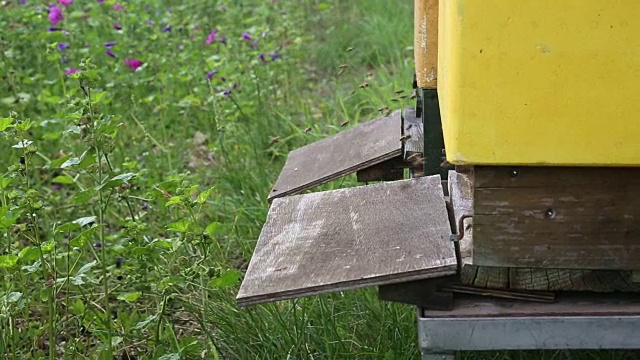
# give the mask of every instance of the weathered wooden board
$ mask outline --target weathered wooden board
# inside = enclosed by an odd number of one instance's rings
[[[388,116],[363,123],[348,130],[322,140],[307,145],[290,152],[281,173],[268,197],[269,202],[276,198],[299,193],[314,187],[389,159],[402,155],[402,128],[401,111],[397,110]]]
[[[542,167],[513,170],[487,167],[475,167],[474,212],[474,240],[473,261],[475,265],[509,267],[620,270],[631,270],[640,268],[640,188],[640,169],[595,169]]]
[[[519,268],[484,266],[480,266],[472,264],[475,243],[474,236],[474,218],[465,220],[465,236],[460,242],[462,253],[463,266],[460,273],[460,282],[464,284],[482,287],[501,289],[556,291],[575,291],[612,292],[616,291],[635,292],[640,291],[640,284],[632,282],[632,271],[549,268]],[[451,171],[448,176],[449,180],[449,191],[456,221],[464,214],[474,215],[473,206],[473,186],[487,184],[487,176],[483,176],[479,182],[472,166],[459,172]],[[536,183],[533,179],[535,172],[527,171],[519,173],[530,185]]]
[[[414,57],[416,77],[418,87],[423,88],[437,88],[437,83],[438,42],[438,21],[439,13],[438,0],[414,0]]]
[[[455,252],[449,239],[450,229],[440,176],[431,176],[344,189],[291,196],[274,200],[237,297],[238,302],[241,306],[304,296],[455,274],[456,270]]]
[[[618,295],[610,294],[562,294],[557,296],[555,303],[547,303],[493,299],[480,299],[474,296],[459,297],[456,301],[456,308],[452,311],[430,310],[423,310],[422,316],[431,318],[482,317],[490,316],[495,317],[546,316],[593,316],[640,315],[640,296],[633,294],[622,294]]]
[[[403,135],[411,137],[405,142],[404,153],[405,159],[417,153],[422,155],[424,152],[424,143],[423,124],[421,118],[417,117],[416,114],[415,108],[411,107],[404,108],[403,117]]]

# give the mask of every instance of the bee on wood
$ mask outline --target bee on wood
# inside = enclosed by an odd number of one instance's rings
[[[400,139],[401,142],[405,142],[411,138],[411,135],[409,134],[402,136]]]
[[[413,92],[412,93],[409,98],[411,99],[415,99],[417,97],[417,93],[415,91]]]

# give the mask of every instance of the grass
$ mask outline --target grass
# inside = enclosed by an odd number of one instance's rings
[[[325,295],[238,309],[234,299],[269,207],[265,199],[290,150],[335,133],[376,116],[378,107],[402,108],[412,102],[393,98],[395,89],[410,90],[412,75],[412,3],[404,2],[356,0],[269,2],[230,0],[204,4],[198,1],[116,2],[59,5],[64,19],[52,26],[48,16],[51,11],[45,4],[6,2],[0,16],[0,26],[10,31],[0,34],[0,164],[0,358],[15,359],[282,359],[419,359],[413,307],[378,301],[374,288]],[[567,358],[563,352],[466,354],[466,358]],[[353,176],[318,187],[315,191],[356,185]],[[586,352],[583,358],[613,358],[611,353]],[[139,59],[143,64],[134,71],[123,59]]]

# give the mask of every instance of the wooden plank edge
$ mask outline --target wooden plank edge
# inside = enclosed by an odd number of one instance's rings
[[[446,276],[456,274],[456,267],[455,260],[451,259],[453,264],[445,265],[436,270],[432,269],[421,270],[400,274],[395,274],[391,276],[377,277],[366,279],[360,279],[343,282],[336,286],[336,284],[330,284],[273,293],[256,295],[243,297],[236,297],[236,302],[239,307],[244,307],[268,303],[277,301],[293,299],[317,295],[360,289],[369,287],[385,285]]]

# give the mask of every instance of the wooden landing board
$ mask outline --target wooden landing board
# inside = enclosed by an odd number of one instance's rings
[[[620,270],[631,270],[640,268],[640,173],[640,168],[634,169],[527,167],[516,169],[505,167],[479,167],[474,167],[474,242],[473,263],[477,265],[513,267]]]
[[[242,306],[318,294],[456,274],[456,260],[453,246],[449,240],[450,229],[440,176],[431,176],[344,189],[291,196],[274,199],[237,297],[238,304]]]
[[[460,282],[464,284],[487,288],[504,289],[544,291],[578,291],[601,292],[640,292],[640,284],[632,282],[632,275],[631,271],[548,268],[518,268],[474,265],[472,261],[475,242],[473,218],[465,220],[465,237],[460,241],[463,264],[460,274]],[[464,214],[473,214],[473,187],[477,180],[474,176],[473,167],[460,172],[450,171],[448,176],[450,197],[456,221]],[[525,171],[523,179],[531,179],[535,175]],[[478,185],[482,186],[487,179],[482,177]]]
[[[397,110],[388,116],[380,118],[360,124],[348,130],[322,140],[307,145],[290,152],[282,171],[268,197],[269,202],[276,198],[300,193],[314,187],[392,158],[402,155],[402,126],[401,111]]]

